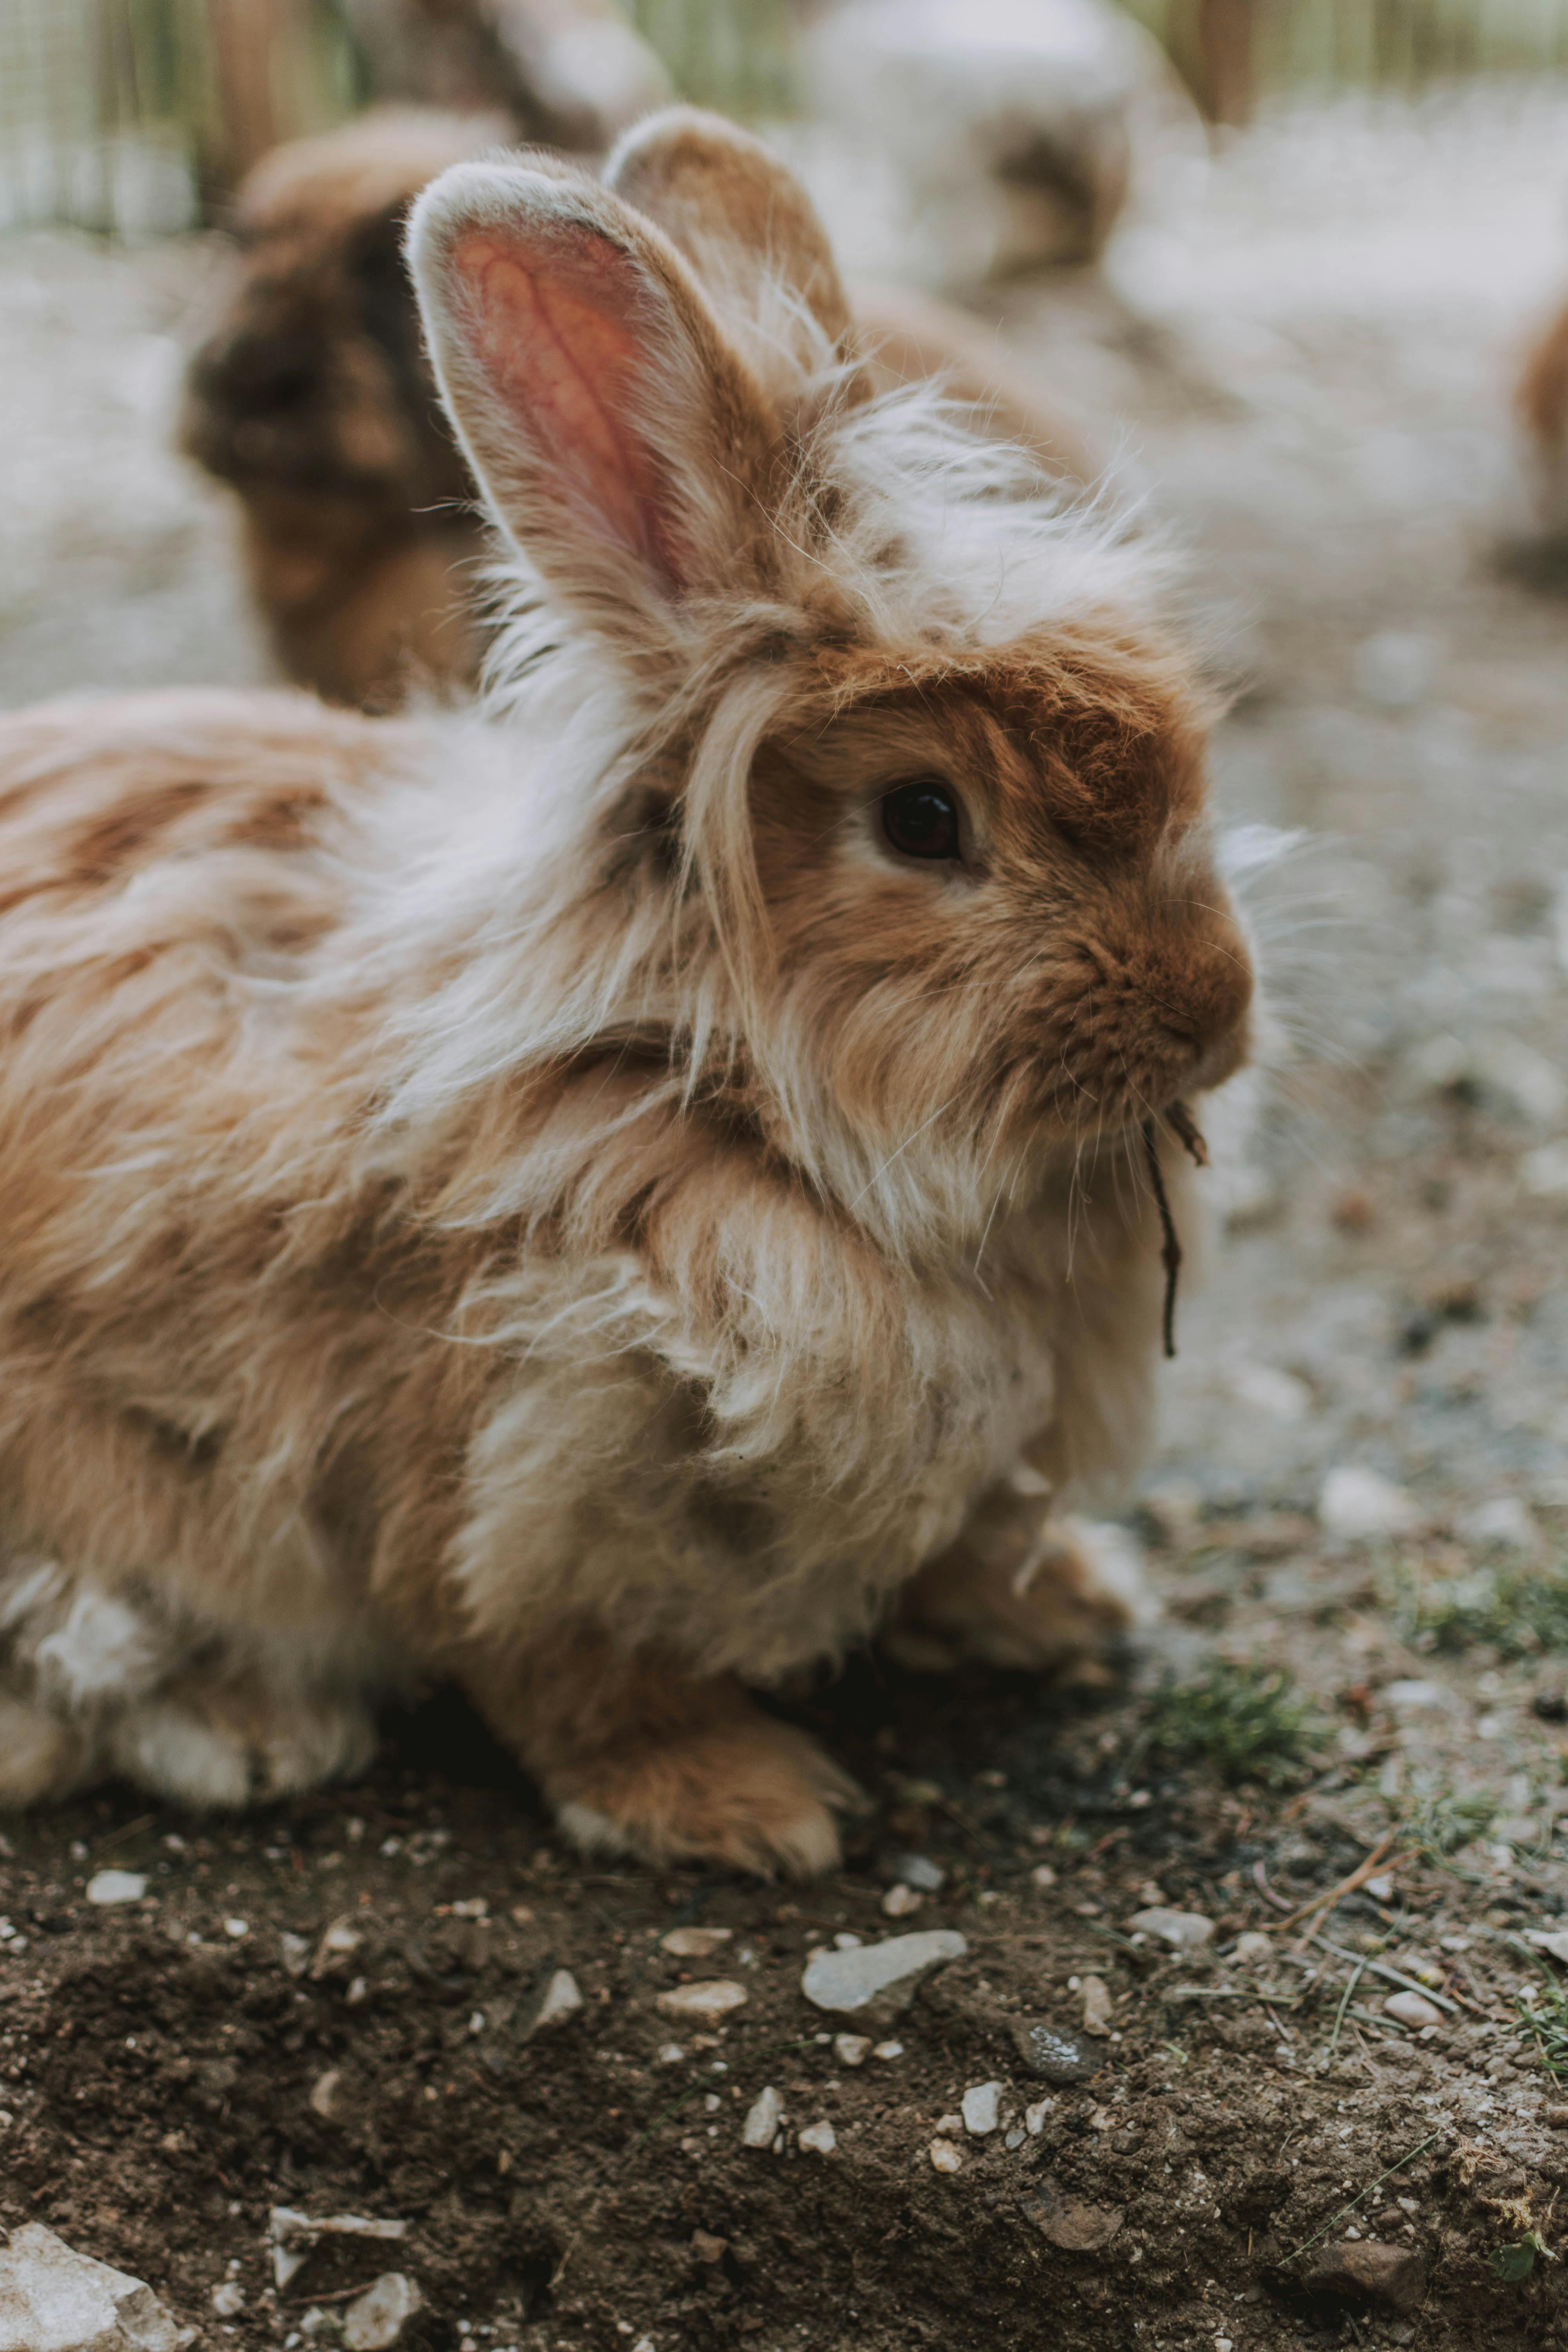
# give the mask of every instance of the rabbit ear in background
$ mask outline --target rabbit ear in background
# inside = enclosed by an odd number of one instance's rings
[[[826,230],[806,192],[787,166],[757,140],[720,116],[688,108],[671,108],[645,120],[624,136],[605,164],[605,183],[660,227],[685,255],[730,329],[765,376],[770,354],[782,351],[808,371],[847,351],[851,327],[850,308]]]
[[[689,596],[743,587],[767,558],[768,478],[778,432],[764,396],[678,253],[658,228],[581,173],[531,157],[527,168],[500,163],[457,165],[424,192],[411,217],[408,251],[433,359],[447,406],[499,520],[552,588],[591,622],[613,634],[655,619]]]

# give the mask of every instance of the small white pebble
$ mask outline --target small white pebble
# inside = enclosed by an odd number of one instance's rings
[[[826,2155],[833,2153],[837,2146],[837,2135],[832,2123],[824,2118],[799,2131],[798,2143],[802,2149]]]
[[[888,2040],[878,2043],[874,2047],[872,2053],[877,2059],[885,2063],[895,2060],[903,2054],[904,2045],[897,2040]]]
[[[1407,1991],[1399,1991],[1384,1999],[1382,2005],[1385,2013],[1401,2022],[1415,2028],[1436,2028],[1442,2024],[1442,2012],[1422,1996]]]
[[[962,2108],[963,2127],[971,2136],[984,2137],[997,2128],[1000,2118],[1000,2103],[1004,2088],[1001,2081],[992,2081],[969,2088],[963,2095]]]
[[[1057,1883],[1057,1874],[1051,1864],[1042,1864],[1033,1868],[1030,1874],[1031,1881],[1035,1885],[1043,1889],[1054,1886]]]
[[[671,1956],[689,1958],[708,1958],[725,1943],[731,1940],[733,1931],[727,1927],[688,1927],[671,1930],[659,1939],[661,1948]]]
[[[1043,2129],[1047,2115],[1056,2103],[1053,2099],[1047,2098],[1026,2107],[1025,2114],[1025,2122],[1027,2132],[1030,2136],[1039,2136]]]
[[[864,1939],[854,1932],[841,1931],[835,1934],[833,1940],[835,1947],[841,1950],[847,1950],[860,1948]]]
[[[768,2148],[772,2147],[784,2117],[783,2103],[778,2092],[771,2085],[763,2088],[748,2112],[742,2126],[742,2145],[756,2148]]]
[[[114,1869],[105,1869],[97,1873],[88,1883],[85,1892],[87,1900],[95,1906],[105,1906],[140,1901],[146,1895],[148,1881],[142,1874]]]
[[[534,2029],[563,2025],[584,2007],[583,1996],[574,1978],[570,1971],[563,1969],[552,1973],[534,2021]]]
[[[963,2159],[959,2148],[948,2138],[938,2137],[931,2142],[929,2151],[931,2164],[939,2173],[956,2174],[962,2170]]]
[[[845,2033],[833,2036],[833,2048],[841,2064],[849,2068],[856,2068],[863,2064],[872,2050],[872,2044],[868,2037]]]
[[[896,1918],[910,1916],[922,1907],[924,1897],[917,1889],[899,1883],[887,1890],[881,1900],[881,1908],[885,1916]]]
[[[242,1940],[249,1935],[249,1923],[245,1919],[235,1916],[226,1917],[223,1924],[226,1935],[235,1940]]]
[[[722,1979],[699,1981],[673,1988],[657,1996],[657,2006],[669,2015],[711,2027],[731,2011],[747,2003],[748,1996],[744,1989],[734,1981]]]
[[[670,2064],[681,2063],[684,2058],[684,2051],[681,2046],[673,2042],[668,2042],[660,2046],[658,2053],[658,2061],[661,2064]]]
[[[243,2289],[229,2279],[212,2289],[211,2300],[214,2311],[220,2317],[232,2317],[243,2311],[246,2305],[246,2296]]]

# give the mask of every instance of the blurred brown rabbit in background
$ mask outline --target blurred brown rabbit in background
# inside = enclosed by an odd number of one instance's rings
[[[613,0],[344,0],[345,14],[368,68],[374,99],[467,111],[502,110],[517,140],[602,155],[636,120],[673,95],[668,77],[657,55],[632,29]]]
[[[185,450],[241,496],[250,582],[284,674],[332,700],[373,709],[395,707],[410,683],[469,685],[484,649],[478,574],[488,547],[469,478],[438,404],[398,242],[411,202],[440,170],[492,148],[511,135],[508,116],[386,107],[321,136],[292,142],[262,160],[241,188],[235,218],[239,254],[220,315],[191,362],[182,437]],[[857,295],[860,352],[879,389],[935,376],[998,437],[1030,448],[1048,472],[1081,485],[1097,470],[1073,425],[1052,411],[980,322],[929,297],[868,288]]]
[[[1552,541],[1568,540],[1568,306],[1559,311],[1531,345],[1518,389],[1518,409],[1532,458],[1538,520],[1544,534]]]
[[[478,664],[480,636],[470,608],[469,571],[483,551],[469,478],[439,405],[400,250],[411,197],[443,169],[506,140],[504,117],[390,109],[275,151],[247,178],[236,208],[238,261],[217,322],[190,362],[181,439],[187,453],[240,494],[249,581],[284,674],[334,701],[383,709],[397,703],[410,673],[434,680],[470,677]]]

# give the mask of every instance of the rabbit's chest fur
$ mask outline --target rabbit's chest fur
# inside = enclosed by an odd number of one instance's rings
[[[1142,1432],[1144,1343],[1155,1310],[1146,1237],[1110,1201],[1079,1207],[1070,1279],[1067,1188],[995,1223],[977,1265],[968,1251],[911,1274],[752,1147],[658,1095],[640,1118],[616,1113],[591,1156],[595,1205],[443,1215],[392,1128],[373,1134],[384,1024],[310,975],[348,917],[321,811],[379,788],[379,766],[406,750],[400,732],[277,699],[150,702],[12,722],[0,801],[6,871],[32,878],[0,911],[0,1503],[13,1559],[51,1555],[100,1588],[138,1592],[182,1618],[352,1648],[379,1626],[420,1662],[476,1633],[512,1637],[577,1614],[709,1667],[774,1675],[867,1630],[903,1580],[955,1536],[973,1500],[1026,1449],[1058,1481],[1132,1453]],[[508,1153],[550,1157],[550,1119],[571,1126],[574,1098],[558,1087],[531,1143],[504,1084],[472,1115],[493,1189]]]

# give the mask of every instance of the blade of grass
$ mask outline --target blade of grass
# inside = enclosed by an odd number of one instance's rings
[[[1346,2216],[1354,2211],[1373,2189],[1404,2168],[1437,2138],[1438,2135],[1435,2130],[1410,2149],[1407,2153],[1365,2185],[1353,2199],[1335,2211],[1321,2229],[1282,2255],[1282,2262],[1293,2259],[1320,2242]]]

